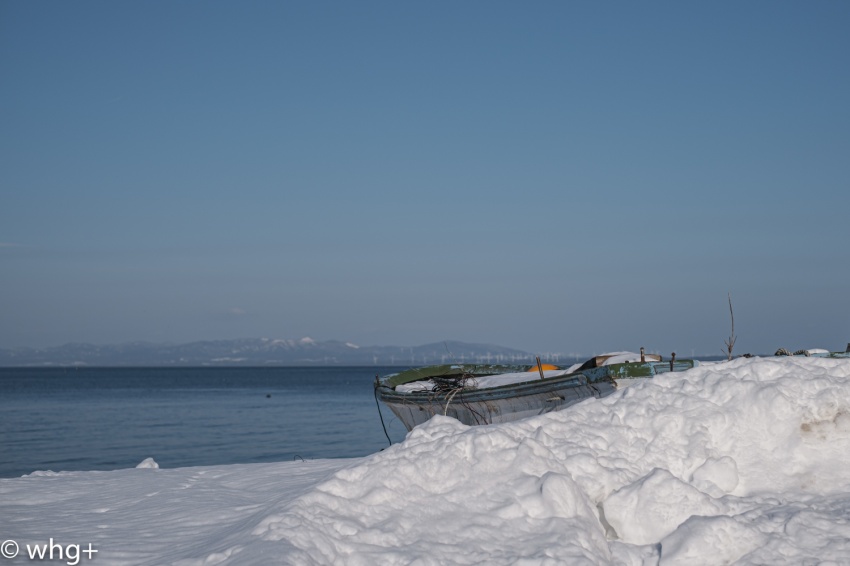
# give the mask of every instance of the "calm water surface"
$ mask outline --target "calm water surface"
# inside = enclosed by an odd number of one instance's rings
[[[311,459],[358,457],[374,453],[387,446],[373,393],[374,376],[395,372],[401,368],[339,367],[285,368],[63,368],[41,369],[0,368],[0,477],[12,477],[36,471],[104,470],[132,467],[152,456],[162,468]],[[381,410],[393,443],[403,440],[406,430],[382,404]]]

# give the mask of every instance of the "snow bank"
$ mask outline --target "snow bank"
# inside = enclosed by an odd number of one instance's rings
[[[850,447],[850,360],[807,358],[754,358],[704,366],[643,381],[601,400],[591,399],[566,410],[518,422],[471,428],[439,416],[410,432],[405,442],[365,459],[173,470],[132,470],[45,475],[0,481],[2,533],[20,542],[63,538],[96,544],[100,564],[465,564],[699,564],[846,563],[850,552],[850,472],[845,463]],[[167,542],[159,546],[148,544],[153,539]]]

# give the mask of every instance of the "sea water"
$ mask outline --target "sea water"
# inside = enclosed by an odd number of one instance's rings
[[[395,372],[401,368],[371,367],[267,367],[251,368],[0,368],[0,477],[12,477],[39,471],[107,470],[133,467],[150,456],[163,468],[366,456],[389,446],[379,415],[373,388],[375,376]],[[392,443],[403,439],[407,431],[382,403],[380,407]]]

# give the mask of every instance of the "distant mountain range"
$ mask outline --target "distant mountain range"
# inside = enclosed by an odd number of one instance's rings
[[[111,345],[98,345],[74,343],[42,349],[28,348],[0,349],[0,367],[38,366],[299,366],[350,365],[365,366],[417,366],[447,363],[503,363],[530,364],[534,363],[534,354],[495,345],[447,341],[412,347],[390,346],[359,346],[349,342],[331,341],[316,341],[310,338],[291,340],[260,338],[193,342],[184,344],[164,344],[139,342]],[[541,360],[567,363],[576,361],[570,356],[551,354],[541,354]]]

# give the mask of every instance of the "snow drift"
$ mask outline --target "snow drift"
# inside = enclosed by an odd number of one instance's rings
[[[845,462],[850,449],[850,360],[796,358],[742,359],[649,379],[601,400],[589,400],[563,411],[504,425],[470,427],[440,416],[413,430],[403,443],[364,459],[172,470],[150,469],[39,475],[0,482],[2,533],[21,544],[61,538],[96,544],[99,564],[440,564],[688,564],[845,563],[850,555],[850,470]]]

